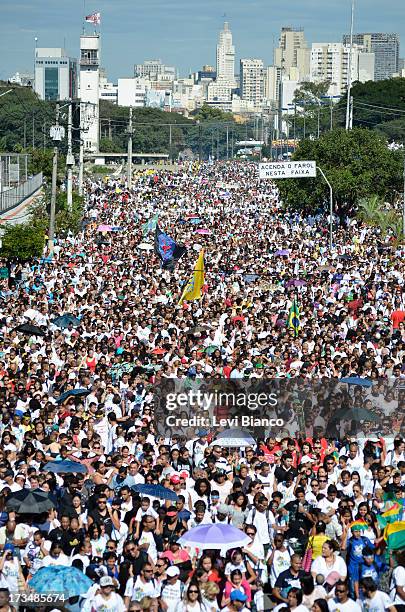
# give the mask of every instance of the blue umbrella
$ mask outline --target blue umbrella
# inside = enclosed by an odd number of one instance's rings
[[[259,278],[259,275],[257,274],[251,273],[253,274],[247,274],[243,276],[244,281],[248,283],[253,282]]]
[[[66,460],[62,460],[60,461],[54,461],[46,463],[42,470],[55,473],[87,473],[87,469],[85,465],[74,461]]]
[[[76,597],[86,593],[93,583],[86,575],[75,567],[57,566],[40,568],[29,581],[29,586],[39,594],[56,593],[63,595],[67,598]]]
[[[71,322],[75,328],[76,327],[80,325],[80,319],[69,313],[66,313],[56,318],[51,322],[55,325],[63,329],[68,327]]]
[[[193,225],[197,225],[201,223],[202,221],[202,219],[198,218],[194,218],[188,221]]]
[[[340,382],[343,383],[350,385],[354,385],[361,386],[368,388],[372,387],[372,383],[370,380],[361,378],[359,377],[348,377],[340,379]]]
[[[56,403],[62,403],[67,399],[70,397],[79,397],[86,396],[90,394],[90,391],[87,389],[73,389],[63,393],[57,398]]]
[[[274,256],[288,256],[289,254],[289,250],[283,249],[281,250],[276,250],[278,251],[274,252]]]
[[[132,486],[133,490],[145,496],[152,496],[159,499],[174,501],[178,500],[177,494],[173,491],[161,485],[147,484],[137,484]]]

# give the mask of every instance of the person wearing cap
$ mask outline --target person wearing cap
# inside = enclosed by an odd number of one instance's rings
[[[125,612],[127,609],[121,596],[115,592],[116,585],[114,579],[109,576],[102,576],[99,581],[99,588],[94,596],[90,598],[85,598],[82,609],[85,612],[99,611],[112,612]]]
[[[229,597],[229,601],[226,606],[221,609],[221,612],[248,612],[249,608],[245,605],[248,599],[247,595],[243,591],[236,589],[231,592]]]
[[[180,536],[186,531],[187,527],[186,521],[179,518],[178,513],[178,509],[174,506],[169,506],[166,510],[166,512],[162,522],[162,537],[164,538],[174,536]]]
[[[198,466],[204,457],[204,452],[206,448],[208,448],[208,430],[197,430],[197,438],[186,443],[186,447],[189,451],[193,462],[195,466]]]
[[[363,550],[366,548],[374,551],[375,547],[369,539],[363,535],[363,531],[368,527],[367,523],[362,523],[355,521],[351,526],[352,536],[348,539],[348,532],[349,526],[345,524],[344,526],[341,547],[342,551],[346,550],[346,561],[348,570],[350,590],[350,595],[354,594],[354,585],[355,579],[358,574],[359,565],[363,562]]]
[[[167,578],[162,582],[159,602],[161,607],[164,612],[176,612],[180,603],[181,603],[184,591],[184,584],[180,580],[180,570],[176,565],[172,565],[167,568],[166,573]]]

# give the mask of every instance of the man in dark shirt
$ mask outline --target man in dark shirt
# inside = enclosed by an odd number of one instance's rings
[[[277,579],[274,587],[272,593],[277,602],[278,603],[287,602],[287,595],[291,587],[301,588],[300,578],[306,573],[302,569],[302,560],[300,556],[294,553],[291,558],[291,564],[289,569],[280,573]]]
[[[289,522],[288,524],[289,528],[286,534],[288,538],[306,538],[309,531],[313,524],[309,511],[310,507],[309,503],[305,500],[305,490],[301,487],[297,487],[295,491],[296,499],[287,503],[284,507],[289,513]]]
[[[103,525],[104,523],[106,534],[111,535],[113,524],[112,509],[107,503],[107,497],[104,495],[100,495],[97,499],[96,504],[96,508],[89,513],[88,518],[88,525],[89,527],[94,523],[98,525]]]
[[[276,467],[274,474],[276,479],[278,483],[284,482],[286,479],[286,475],[289,474],[293,476],[293,480],[297,475],[297,471],[293,466],[292,468],[293,458],[290,453],[283,453],[280,466]]]

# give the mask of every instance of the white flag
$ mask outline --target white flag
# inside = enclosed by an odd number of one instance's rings
[[[101,23],[101,16],[100,12],[96,12],[92,14],[85,17],[85,21],[88,22],[92,23],[96,25],[100,25]]]

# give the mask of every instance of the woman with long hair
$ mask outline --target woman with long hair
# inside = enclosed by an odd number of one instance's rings
[[[205,607],[203,603],[202,596],[199,586],[196,582],[192,581],[186,590],[182,602],[178,605],[177,610],[179,612],[205,612]]]

